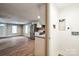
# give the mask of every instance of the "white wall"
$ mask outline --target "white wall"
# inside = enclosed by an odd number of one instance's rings
[[[58,13],[57,9],[54,4],[49,4],[48,7],[48,55],[53,56],[51,55],[56,55],[56,49],[57,45],[56,47],[57,43],[56,45],[57,41],[57,36],[58,32],[57,34],[58,30]],[[56,29],[53,28],[53,24],[56,25]]]
[[[48,47],[48,55],[51,55],[49,56],[54,55],[58,55],[59,54],[68,56],[71,55],[72,56],[73,55],[77,55],[75,56],[79,55],[79,45],[78,47],[79,43],[79,36],[74,36],[70,33],[73,31],[78,31],[79,33],[79,4],[75,4],[69,5],[59,9],[57,8],[56,7],[54,4],[49,4],[48,9],[48,16],[49,14],[48,19],[49,23],[48,21],[48,25],[49,29],[48,27],[49,32],[48,37],[48,44],[49,42]],[[66,23],[65,27],[66,25],[65,31],[59,31],[58,26],[60,25],[58,23],[59,19],[63,19],[64,18],[66,19]],[[56,29],[53,28],[53,24],[57,25],[56,26]],[[68,31],[67,27],[71,27],[70,28]]]
[[[78,31],[79,33],[79,4],[72,4],[72,5],[64,7],[60,9],[59,10],[60,18],[65,18],[66,20],[66,30],[64,31],[59,31],[58,39],[59,38],[57,45],[58,45],[58,49],[57,52],[64,55],[79,55],[79,45],[78,47],[79,43],[79,36],[75,36],[71,35],[72,30],[73,31],[77,31],[76,32]],[[70,28],[68,31],[67,27],[71,27]]]

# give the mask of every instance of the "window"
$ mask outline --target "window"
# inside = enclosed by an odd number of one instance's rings
[[[0,24],[0,26],[5,26],[5,24]]]
[[[28,33],[28,25],[26,25],[25,28],[25,33]]]
[[[5,35],[6,33],[6,27],[5,29],[6,25],[4,24],[0,24],[0,37]]]
[[[12,27],[12,33],[17,33],[17,27],[18,26],[14,25]]]

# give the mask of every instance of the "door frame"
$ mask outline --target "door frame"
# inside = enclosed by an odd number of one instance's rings
[[[48,11],[47,13],[48,9],[47,6],[48,8],[48,3],[44,3],[45,5],[45,40],[44,38],[45,42],[45,56],[48,56]],[[35,55],[35,48],[34,50],[34,57]]]
[[[49,55],[48,54],[48,11],[47,13],[48,9],[47,6],[48,8],[48,3],[45,3],[45,56]]]

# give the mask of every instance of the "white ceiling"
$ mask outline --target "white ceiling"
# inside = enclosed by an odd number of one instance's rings
[[[66,7],[71,6],[71,7],[74,6],[79,6],[79,3],[54,3],[54,4],[58,9],[62,9]]]
[[[9,22],[7,23],[12,22],[16,23],[14,22],[19,23],[23,23],[21,24],[27,23],[34,20],[37,20],[37,16],[38,16],[40,11],[39,11],[39,6],[41,6],[41,7],[45,4],[35,3],[0,3],[0,22]],[[44,10],[42,9],[40,9],[40,10]],[[45,16],[44,14],[43,16]]]

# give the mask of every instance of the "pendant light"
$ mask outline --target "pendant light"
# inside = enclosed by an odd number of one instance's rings
[[[38,5],[38,14],[37,18],[38,22],[37,23],[37,27],[40,28],[42,27],[39,21],[41,19],[40,14],[40,7],[42,6]]]

